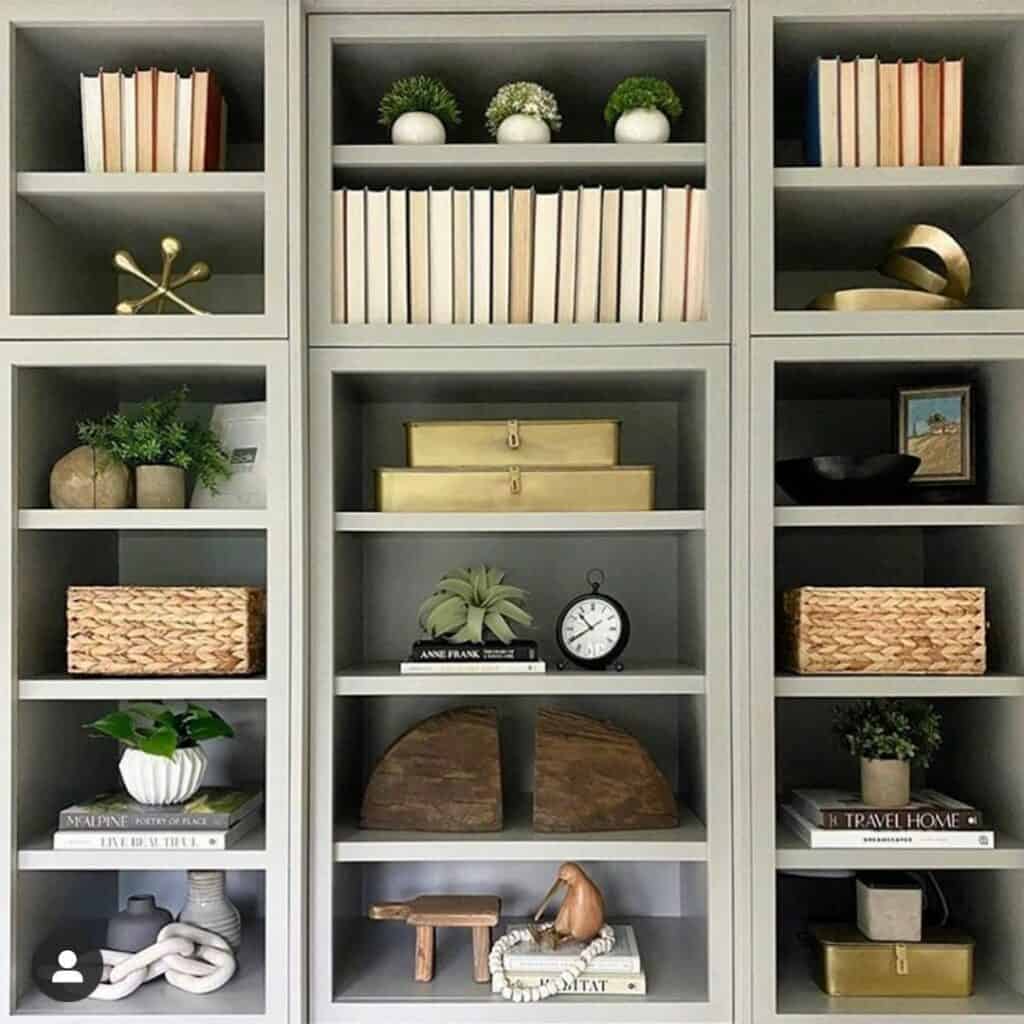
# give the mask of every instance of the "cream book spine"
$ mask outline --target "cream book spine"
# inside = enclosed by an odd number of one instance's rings
[[[121,87],[120,83],[121,73],[101,71],[104,157],[104,168],[106,172],[123,172],[121,141],[121,124],[120,103]]]
[[[596,323],[598,318],[601,252],[602,192],[601,187],[580,187],[579,192],[579,223],[577,261],[576,323]]]
[[[599,321],[609,323],[618,321],[619,287],[621,195],[621,189],[610,188],[603,190],[600,256],[599,311]]]
[[[572,189],[563,189],[560,194],[559,213],[558,270],[556,317],[557,323],[572,324],[575,319],[576,297],[576,273],[577,261],[579,192]]]
[[[840,163],[840,133],[839,62],[838,58],[819,58],[817,66],[820,154],[820,166],[825,167],[838,167]]]
[[[644,196],[644,233],[643,278],[641,317],[643,322],[656,322],[660,320],[663,193],[662,189],[645,189]]]
[[[900,65],[890,62],[884,62],[879,65],[878,96],[879,137],[878,148],[879,166],[888,167],[900,166]]]
[[[534,195],[533,188],[513,188],[512,193],[510,289],[509,318],[511,324],[529,324],[532,317],[532,285]]]
[[[176,95],[175,172],[189,172],[191,168],[192,93],[192,77],[178,77]]]
[[[492,198],[492,322],[496,324],[509,324],[510,271],[511,247],[511,189],[494,190]]]
[[[856,92],[857,112],[857,165],[863,167],[878,167],[878,133],[879,129],[878,106],[878,80],[879,60],[876,56],[868,58],[857,58],[856,64],[857,74]]]
[[[345,323],[347,319],[346,298],[346,275],[345,264],[346,244],[345,222],[346,200],[346,190],[342,189],[332,192],[332,251],[333,255],[332,274],[332,321],[336,323]]]
[[[366,283],[367,299],[366,320],[372,324],[387,324],[389,320],[389,281],[390,277],[388,203],[387,191],[382,189],[366,190]]]
[[[453,205],[451,188],[431,188],[429,193],[430,277],[430,324],[451,324],[453,320]]]
[[[555,323],[558,273],[557,261],[559,238],[559,197],[556,192],[536,195],[535,206],[533,272],[533,308],[532,323],[551,324]]]
[[[134,75],[121,75],[121,122],[122,156],[123,168],[125,172],[133,173],[137,172],[136,109],[136,79]]]
[[[346,193],[346,254],[345,259],[346,281],[346,321],[351,324],[362,324],[366,322],[366,254],[365,193],[363,189],[348,189]]]
[[[839,125],[840,129],[840,167],[857,167],[857,112],[856,65],[853,60],[840,61],[839,83],[840,103]]]
[[[919,61],[921,84],[921,162],[923,166],[941,166],[943,162],[942,148],[942,136],[944,116],[943,109],[943,96],[942,65],[941,61]]]
[[[900,84],[901,106],[900,116],[901,130],[901,166],[919,166],[921,162],[920,103],[921,97],[920,93],[921,79],[918,61],[900,62]]]
[[[491,284],[492,262],[491,231],[492,223],[491,190],[483,188],[472,189],[472,254],[473,258],[472,277],[472,324],[489,324],[491,320]]]
[[[457,324],[469,324],[472,320],[472,266],[473,258],[472,245],[471,194],[468,189],[455,189],[453,193],[453,321]]]
[[[678,323],[684,320],[688,229],[688,187],[666,187],[663,191],[662,249],[661,268],[661,321]]]
[[[641,299],[643,256],[643,189],[624,189],[622,193],[619,288],[619,321],[626,323],[639,323],[641,318]]]
[[[414,324],[430,324],[430,280],[429,267],[430,253],[429,230],[429,193],[425,190],[415,190],[410,192],[408,197],[409,213],[409,245],[410,321]]]
[[[405,189],[389,189],[388,196],[389,253],[389,323],[394,324],[407,324],[409,320],[409,251],[408,236],[407,193]]]
[[[708,247],[707,192],[703,189],[691,189],[689,193],[689,207],[687,241],[687,264],[685,306],[685,321],[699,321],[707,318],[707,253]]]
[[[161,173],[174,173],[176,148],[175,144],[176,130],[177,73],[173,71],[157,71],[154,122],[154,170]]]
[[[102,173],[104,169],[103,116],[102,109],[101,80],[99,75],[89,76],[82,74],[80,80],[82,119],[84,169],[88,173]]]
[[[155,132],[156,72],[155,68],[137,69],[135,73],[136,89],[136,163],[139,172],[148,173],[154,171],[155,148]]]
[[[942,137],[942,165],[947,166],[960,166],[962,162],[963,83],[964,63],[962,59],[942,60],[942,108],[943,114]]]

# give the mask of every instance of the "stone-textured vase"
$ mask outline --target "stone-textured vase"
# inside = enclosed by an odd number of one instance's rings
[[[114,915],[108,921],[106,936],[106,948],[122,952],[135,953],[155,943],[158,934],[163,927],[172,922],[173,918],[169,911],[156,905],[155,895],[135,895],[128,898],[125,909]]]
[[[156,465],[154,466],[138,466],[135,471],[136,483],[136,504],[138,508],[155,509],[180,509],[185,507],[185,471],[179,467]]]
[[[668,141],[671,129],[669,120],[663,112],[655,108],[635,108],[620,115],[615,124],[614,136],[617,143],[636,144],[664,143]]]
[[[237,950],[241,940],[241,914],[227,897],[225,889],[225,872],[217,870],[191,870],[187,872],[189,886],[186,902],[179,916],[179,921],[197,926],[218,934]]]
[[[434,145],[446,143],[446,130],[442,121],[436,115],[426,112],[409,111],[399,116],[391,125],[391,140],[393,144],[408,145]]]
[[[548,143],[552,140],[549,125],[539,117],[521,114],[514,114],[505,118],[498,127],[496,138],[499,144],[527,144]]]
[[[202,749],[197,746],[176,750],[170,758],[149,754],[134,748],[129,748],[124,751],[119,764],[120,773],[126,789],[133,799],[143,804],[160,806],[182,803],[190,798],[200,787],[207,768],[207,757]]]
[[[127,508],[130,499],[131,477],[129,470],[124,464],[103,452],[98,452],[90,446],[79,446],[67,453],[54,465],[50,475],[50,500],[53,508],[64,509]]]
[[[885,808],[905,806],[910,800],[910,762],[894,759],[875,759],[861,758],[861,779],[862,801],[869,806]]]

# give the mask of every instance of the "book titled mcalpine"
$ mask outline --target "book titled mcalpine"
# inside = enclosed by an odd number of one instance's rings
[[[932,789],[924,789],[911,793],[911,802],[899,808],[878,808],[864,804],[856,793],[839,789],[795,789],[793,793],[791,803],[794,809],[813,826],[824,829],[893,831],[962,831],[981,830],[983,823],[981,812],[970,805]]]
[[[126,852],[187,850],[192,851],[221,851],[229,849],[258,825],[261,815],[252,813],[228,830],[154,831],[113,831],[71,830],[54,832],[53,849],[71,851],[121,850]]]
[[[65,808],[60,812],[58,828],[65,831],[115,831],[200,830],[225,831],[263,806],[263,791],[256,789],[241,789],[222,787],[204,787],[185,803],[165,806],[144,805],[133,800],[124,793],[104,793],[88,801]]]

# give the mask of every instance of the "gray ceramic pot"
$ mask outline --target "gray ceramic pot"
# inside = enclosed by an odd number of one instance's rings
[[[136,494],[136,506],[141,509],[179,509],[185,507],[186,476],[184,470],[179,467],[155,465],[153,466],[138,466],[135,472]]]
[[[146,948],[154,943],[160,930],[173,920],[171,913],[165,909],[156,906],[154,895],[136,895],[128,898],[125,909],[111,917],[107,925],[106,948],[123,952],[134,953]]]

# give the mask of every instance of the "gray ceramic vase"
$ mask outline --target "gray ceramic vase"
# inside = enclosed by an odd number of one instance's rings
[[[154,943],[160,930],[173,920],[171,912],[157,906],[153,895],[136,895],[128,898],[125,909],[111,917],[107,925],[106,948],[121,952],[134,953],[146,948]]]
[[[186,903],[179,916],[179,921],[195,925],[221,936],[237,951],[241,938],[241,922],[240,913],[227,897],[225,890],[225,872],[217,870],[189,870],[187,874],[188,880],[188,893]]]

